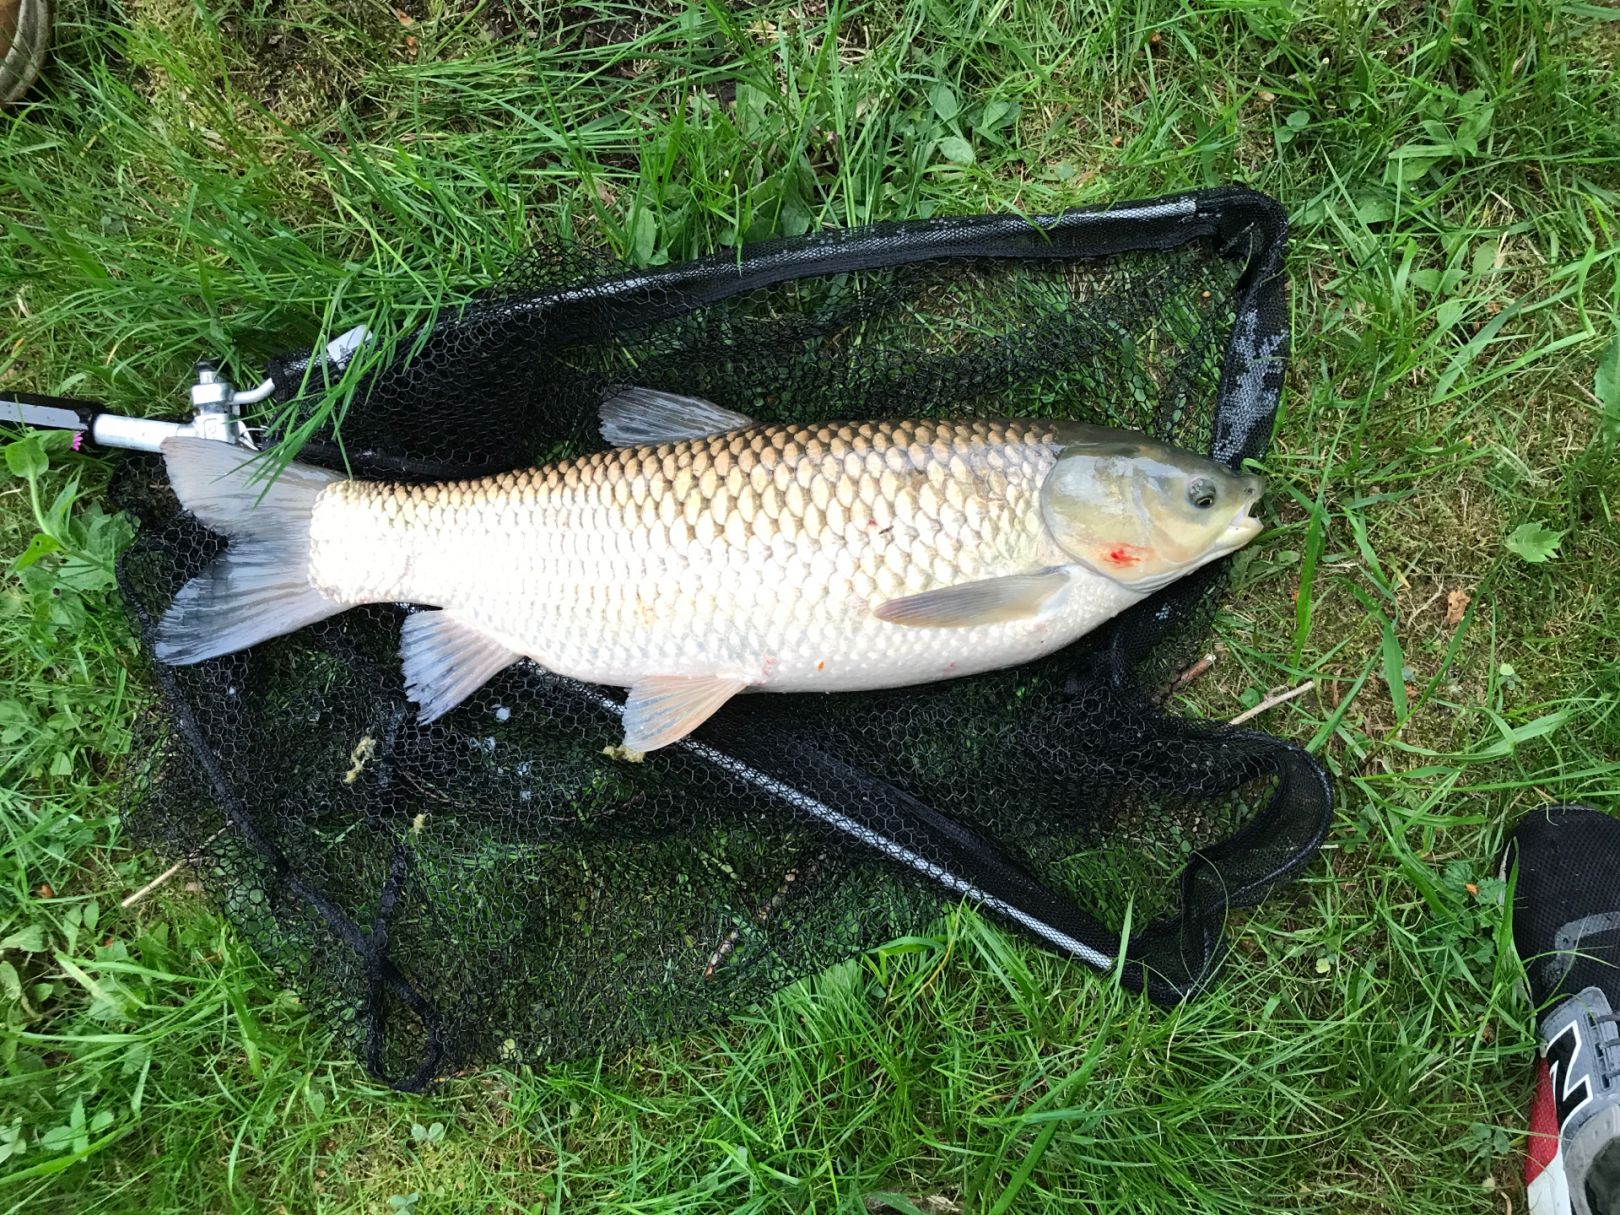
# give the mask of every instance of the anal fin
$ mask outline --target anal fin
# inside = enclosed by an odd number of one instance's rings
[[[698,727],[747,685],[744,680],[718,676],[694,677],[653,676],[644,678],[631,687],[624,708],[625,747],[631,751],[648,752],[677,741]]]
[[[1008,576],[955,585],[887,601],[872,610],[879,619],[909,627],[954,628],[1001,623],[1030,618],[1039,614],[1053,597],[1069,585],[1069,575],[1061,568],[1033,574]]]
[[[420,706],[419,721],[429,723],[452,710],[521,656],[446,610],[417,611],[405,619],[400,636],[406,695]]]

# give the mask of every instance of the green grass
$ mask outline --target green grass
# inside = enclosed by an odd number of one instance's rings
[[[1546,798],[1620,802],[1620,244],[1620,21],[1594,4],[1156,3],[895,0],[758,9],[675,3],[501,6],[433,0],[204,4],[146,0],[113,7],[61,3],[54,66],[30,109],[0,117],[0,385],[103,398],[127,413],[174,413],[192,360],[207,354],[250,383],[267,355],[364,322],[396,334],[466,297],[529,241],[576,236],[644,262],[678,260],[736,240],[885,218],[991,210],[1041,211],[1236,179],[1275,194],[1296,218],[1290,263],[1296,356],[1270,464],[1272,531],[1254,547],[1220,628],[1223,659],[1184,695],[1186,709],[1220,718],[1307,678],[1317,689],[1263,719],[1331,764],[1342,796],[1329,848],[1296,887],[1231,924],[1238,948],[1214,992],[1161,1013],[963,911],[924,936],[837,968],[724,1030],[546,1073],[481,1071],[423,1099],[382,1092],[276,984],[180,876],[128,912],[117,904],[161,867],[121,839],[119,764],[153,700],[108,580],[120,527],[97,507],[102,460],[52,449],[50,470],[1,486],[0,690],[0,1208],[33,1211],[926,1211],[1382,1211],[1410,1213],[1523,1210],[1518,1184],[1532,1047],[1491,863],[1508,823]],[[1527,522],[1564,533],[1553,559],[1530,563],[1506,543]]]

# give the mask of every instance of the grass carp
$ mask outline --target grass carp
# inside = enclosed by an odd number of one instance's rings
[[[1262,529],[1250,513],[1264,482],[1133,432],[1041,419],[931,420],[765,425],[697,399],[635,388],[603,406],[603,432],[613,448],[534,469],[471,480],[417,485],[359,481],[296,462],[266,482],[251,455],[213,440],[169,439],[162,452],[181,505],[231,541],[226,553],[182,588],[158,626],[156,657],[180,665],[241,649],[364,603],[403,602],[435,607],[406,617],[401,647],[406,689],[424,721],[443,716],[509,664],[527,658],[564,677],[627,688],[624,747],[644,753],[682,738],[741,691],[840,692],[915,685],[1022,663],[1070,643],[1162,586],[1244,545]]]

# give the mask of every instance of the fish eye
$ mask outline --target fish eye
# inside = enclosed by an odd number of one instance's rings
[[[1197,508],[1201,510],[1209,509],[1215,504],[1217,497],[1216,486],[1212,480],[1205,478],[1200,478],[1191,482],[1188,489],[1188,499]]]

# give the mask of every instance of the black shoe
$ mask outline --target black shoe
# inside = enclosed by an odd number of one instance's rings
[[[1513,903],[1513,940],[1525,968],[1538,1016],[1541,1063],[1526,1174],[1531,1215],[1620,1215],[1620,819],[1580,806],[1550,806],[1527,815],[1511,833],[1503,859],[1504,876],[1518,870]]]

